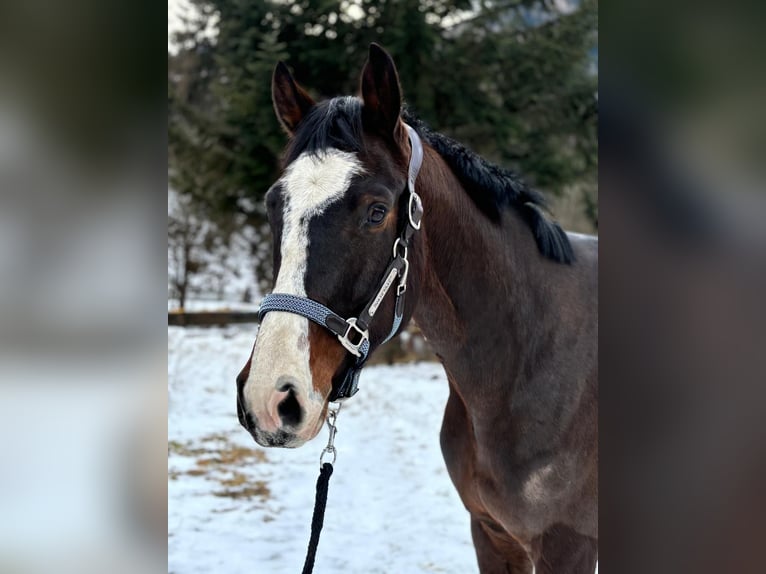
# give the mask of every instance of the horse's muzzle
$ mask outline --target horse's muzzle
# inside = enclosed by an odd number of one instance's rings
[[[295,448],[303,445],[306,441],[302,438],[296,435],[284,428],[280,428],[270,432],[260,429],[256,418],[246,409],[242,393],[242,389],[243,385],[238,384],[237,393],[237,411],[238,419],[242,427],[246,429],[260,446],[269,447],[276,447]],[[282,417],[282,421],[299,418],[299,405],[290,403],[294,400],[294,395],[287,390],[288,396],[280,403],[287,405],[279,410],[283,412],[288,414]]]

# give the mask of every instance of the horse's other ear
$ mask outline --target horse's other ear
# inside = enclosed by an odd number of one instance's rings
[[[305,90],[299,86],[284,63],[280,61],[275,68],[272,79],[272,97],[275,113],[281,124],[291,137],[300,122],[311,109],[315,103]]]
[[[399,127],[399,120],[401,109],[401,90],[397,71],[392,58],[385,50],[376,43],[370,44],[368,59],[363,69],[361,77],[361,89],[364,106],[364,119],[386,136],[392,136]]]

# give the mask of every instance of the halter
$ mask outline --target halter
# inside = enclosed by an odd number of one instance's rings
[[[408,250],[412,236],[420,228],[423,211],[421,199],[415,190],[415,182],[422,163],[423,151],[420,139],[414,129],[404,123],[407,130],[411,148],[406,191],[408,195],[407,220],[393,246],[392,260],[384,272],[375,296],[367,303],[358,316],[344,319],[322,304],[309,298],[283,293],[271,293],[264,298],[259,309],[259,317],[262,321],[264,316],[271,311],[290,312],[304,317],[332,332],[347,351],[356,357],[355,363],[348,368],[341,384],[330,393],[330,401],[341,401],[351,397],[358,391],[358,378],[370,352],[369,326],[380,305],[394,283],[398,279],[392,327],[388,335],[380,344],[389,341],[400,329],[404,312],[404,304],[409,269]]]

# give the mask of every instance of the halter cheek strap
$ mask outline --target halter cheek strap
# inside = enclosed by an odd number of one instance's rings
[[[260,320],[271,311],[288,312],[302,316],[325,328],[334,334],[347,351],[356,357],[355,364],[347,370],[341,383],[331,391],[330,401],[340,401],[351,397],[357,392],[359,375],[370,354],[369,325],[385,297],[396,281],[394,314],[390,333],[380,344],[387,342],[399,331],[403,320],[404,304],[409,268],[408,251],[412,237],[420,227],[423,211],[421,200],[415,189],[415,182],[423,160],[423,150],[421,141],[415,130],[405,124],[411,146],[411,153],[408,170],[407,191],[408,195],[407,220],[393,246],[392,260],[384,272],[375,295],[356,317],[344,319],[324,305],[309,298],[283,293],[272,293],[263,298],[259,311]]]

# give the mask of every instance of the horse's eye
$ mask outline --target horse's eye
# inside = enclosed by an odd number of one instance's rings
[[[384,205],[380,204],[373,204],[370,208],[368,214],[368,222],[376,225],[382,223],[387,213],[387,209]]]

